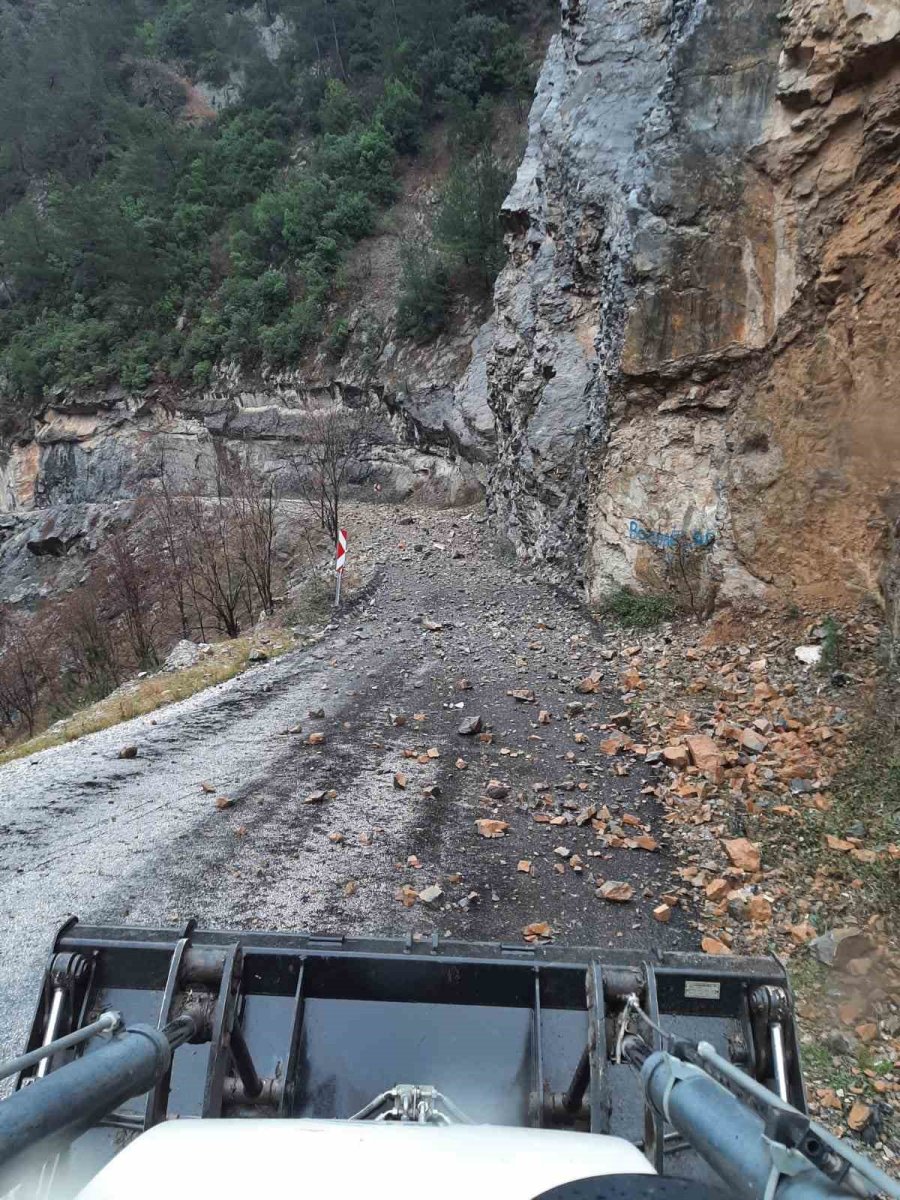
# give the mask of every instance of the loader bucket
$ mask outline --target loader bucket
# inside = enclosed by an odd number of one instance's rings
[[[660,1028],[684,1039],[707,1042],[763,1082],[771,1082],[773,1068],[766,1031],[750,998],[766,985],[788,989],[784,970],[776,960],[570,947],[456,943],[438,938],[372,939],[257,932],[241,933],[100,927],[71,923],[62,929],[51,953],[26,1051],[89,1023],[110,1010],[121,1013],[125,1026],[141,1023],[161,1029],[186,1013],[201,1014],[204,1035],[175,1049],[170,1071],[149,1090],[106,1113],[61,1153],[53,1169],[68,1181],[68,1194],[93,1175],[134,1136],[162,1121],[188,1117],[352,1118],[400,1082],[437,1091],[454,1114],[475,1123],[618,1134],[643,1149],[657,1169],[704,1177],[705,1168],[645,1108],[638,1078],[629,1066],[615,1062],[618,1019],[629,995],[638,995],[643,1009]],[[782,1029],[790,1101],[805,1108],[794,1027],[789,1018]],[[92,1041],[53,1056],[49,1070],[97,1052]],[[40,1068],[31,1065],[17,1080],[23,1088]]]

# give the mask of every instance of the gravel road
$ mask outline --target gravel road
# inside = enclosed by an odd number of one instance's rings
[[[642,796],[639,770],[620,776],[597,746],[610,732],[599,728],[616,709],[621,639],[605,634],[573,604],[492,550],[479,509],[464,513],[360,506],[350,511],[351,551],[363,544],[373,583],[313,645],[149,716],[0,768],[0,1054],[21,1043],[54,931],[70,915],[97,922],[175,925],[194,915],[206,926],[381,933],[440,930],[461,938],[519,940],[524,924],[547,920],[557,940],[575,944],[688,946],[694,938],[677,912],[669,926],[656,923],[650,913],[673,865],[665,852],[604,848],[591,826],[536,824],[534,806],[552,799],[550,814],[565,815],[588,804],[607,805],[613,818],[634,813],[662,840],[653,796]],[[625,880],[635,887],[632,902],[613,905],[595,897],[596,881]],[[437,903],[406,908],[394,895],[405,884],[420,891],[436,883],[444,891]],[[494,737],[490,745],[458,732],[460,723],[477,715]],[[507,835],[488,841],[474,823],[483,816],[509,822]],[[596,668],[607,690],[580,696],[574,685]],[[507,798],[486,800],[484,787],[491,778],[510,784]],[[564,847],[584,860],[581,874],[572,869],[554,850]],[[127,743],[138,746],[138,757],[122,761],[117,754]],[[310,793],[334,789],[337,797],[307,804]],[[533,688],[536,702],[516,700],[509,691]],[[324,745],[306,744],[312,732],[325,734]],[[521,859],[533,862],[532,875],[516,870]],[[220,795],[235,802],[227,809],[215,807]],[[584,704],[584,712],[566,715],[571,703]]]

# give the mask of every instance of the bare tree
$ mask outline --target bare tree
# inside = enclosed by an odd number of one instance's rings
[[[160,478],[160,487],[150,500],[148,511],[154,550],[164,567],[167,587],[176,611],[182,638],[189,639],[193,632],[192,617],[196,617],[200,624],[200,633],[203,637],[202,619],[194,606],[189,565],[189,549],[185,543],[187,528],[183,510],[172,491],[163,462]]]
[[[241,559],[246,570],[249,585],[255,593],[263,612],[270,615],[274,610],[275,541],[277,532],[278,490],[275,474],[264,476],[254,470],[247,461],[232,457],[226,470],[232,511],[234,516]],[[252,596],[249,602],[253,608]]]
[[[14,728],[21,720],[25,725],[30,736],[34,733],[42,696],[47,683],[47,647],[41,652],[42,641],[29,626],[29,618],[0,611],[0,722]]]
[[[110,610],[107,582],[104,572],[98,571],[82,584],[71,591],[55,606],[56,626],[64,672],[76,688],[95,698],[105,696],[121,682],[123,667]]]
[[[206,609],[220,631],[233,638],[240,634],[242,607],[246,608],[246,588],[248,573],[240,552],[240,541],[236,530],[225,467],[217,454],[214,460],[214,496],[209,499],[204,498],[202,480],[197,480],[191,494],[183,499],[181,509],[186,534],[185,545],[191,588],[198,610]]]
[[[363,483],[371,473],[370,451],[382,440],[380,424],[371,409],[334,407],[309,413],[304,425],[304,438],[291,452],[290,463],[294,486],[318,518],[322,527],[336,543],[339,528],[342,502],[348,483]]]
[[[153,542],[141,550],[120,531],[110,538],[104,553],[111,610],[115,616],[121,619],[136,664],[143,669],[158,667],[160,660],[156,644],[156,634],[163,614],[160,590],[159,557]]]

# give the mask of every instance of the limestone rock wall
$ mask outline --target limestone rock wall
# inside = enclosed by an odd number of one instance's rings
[[[550,48],[532,114],[528,150],[506,206],[511,254],[497,287],[497,334],[485,359],[499,442],[490,500],[498,522],[524,556],[555,561],[570,578],[583,571],[589,597],[596,599],[615,584],[675,587],[696,610],[722,599],[777,594],[838,604],[879,588],[889,497],[898,478],[900,325],[897,321],[900,173],[900,6],[893,0],[676,0],[574,0],[563,5],[562,30]]]

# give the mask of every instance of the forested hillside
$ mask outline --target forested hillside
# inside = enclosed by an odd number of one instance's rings
[[[421,338],[440,330],[453,290],[486,291],[500,266],[501,242],[497,213],[509,177],[492,150],[493,108],[503,96],[526,104],[533,84],[533,39],[551,10],[546,0],[261,0],[26,0],[0,5],[0,395],[24,405],[56,388],[79,388],[116,381],[135,391],[160,378],[202,384],[220,359],[239,359],[246,366],[290,364],[317,338],[341,345],[342,324],[326,328],[325,308],[346,251],[374,229],[396,192],[398,171],[437,120],[445,123],[454,160],[434,223],[433,240],[409,249],[398,316],[400,331]]]

